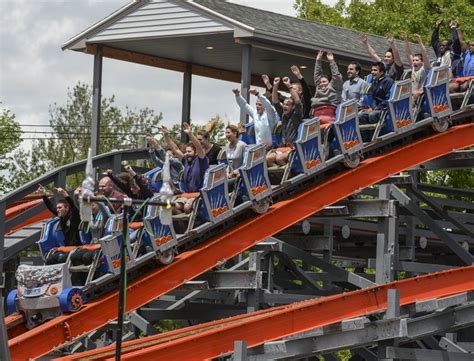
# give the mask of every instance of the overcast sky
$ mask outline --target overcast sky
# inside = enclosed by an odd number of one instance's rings
[[[1,25],[0,42],[0,99],[3,108],[8,108],[14,113],[21,124],[49,124],[48,106],[54,103],[65,104],[67,97],[67,87],[72,88],[80,81],[92,85],[93,56],[70,51],[61,51],[61,45],[66,41],[129,2],[129,0],[0,0],[0,21]],[[153,68],[104,58],[103,71],[103,96],[115,95],[117,106],[136,108],[150,107],[157,113],[162,112],[166,124],[171,125],[181,120],[182,73]],[[239,112],[230,89],[237,84],[193,76],[193,88],[191,114],[193,121],[203,123],[217,114],[233,122],[238,122]],[[234,2],[294,16],[293,0],[265,0],[255,1],[235,0]],[[24,130],[48,130],[40,127],[24,127]],[[29,138],[42,135],[29,134],[24,136]],[[221,95],[217,102],[215,94]]]

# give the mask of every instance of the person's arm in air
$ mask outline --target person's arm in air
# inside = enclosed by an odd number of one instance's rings
[[[133,194],[128,186],[118,179],[111,169],[108,169],[107,171],[107,175],[112,181],[117,188],[118,188],[129,197],[133,197]]]
[[[292,84],[291,83],[289,78],[288,77],[284,77],[283,80],[283,82],[288,89],[288,90],[290,93],[295,105],[297,104],[301,104],[301,100],[296,90]]]
[[[457,27],[457,34],[461,48],[461,52],[464,53],[468,50],[468,45],[466,41],[465,42],[464,37],[460,27],[460,25],[458,22]]]
[[[413,54],[410,47],[407,34],[404,30],[402,33],[401,31],[401,35],[404,42],[404,47],[407,57],[408,62],[411,66],[413,58]]]
[[[143,178],[143,177],[139,175],[135,172],[131,166],[127,165],[123,167],[134,179],[140,190],[144,198],[149,198],[153,197],[153,193],[150,189],[147,184],[144,183]]]
[[[162,127],[163,136],[169,148],[172,152],[174,156],[176,156],[179,160],[183,160],[184,155],[183,153],[169,135],[169,132],[167,127],[163,126]]]
[[[206,156],[206,154],[201,144],[197,139],[193,133],[191,127],[188,123],[184,123],[183,126],[183,130],[188,136],[193,145],[195,146],[197,155],[200,159],[204,159]]]
[[[55,207],[50,198],[46,196],[46,191],[44,187],[40,184],[38,186],[37,192],[41,194],[42,194],[42,199],[46,207],[52,214],[56,216],[58,215]]]
[[[149,148],[149,154],[150,158],[154,164],[162,168],[164,163],[166,153],[164,149],[159,145],[156,139],[152,136],[147,136],[146,138]]]
[[[244,109],[245,113],[249,116],[254,120],[255,120],[254,117],[255,109],[250,106],[245,99],[241,96],[240,91],[239,89],[232,89],[232,91],[235,95],[235,98],[237,103],[241,109]]]
[[[256,96],[262,103],[264,107],[265,111],[267,115],[268,123],[270,127],[270,129],[273,129],[276,123],[276,111],[275,109],[267,98],[259,93],[256,89],[252,89],[251,88],[250,93]]]
[[[301,85],[302,89],[302,95],[304,108],[303,111],[305,115],[310,113],[311,105],[311,92],[308,85],[306,81],[302,75],[298,66],[292,64],[291,69],[293,73],[297,78]]]
[[[314,77],[314,81],[315,87],[318,87],[319,85],[322,74],[322,69],[321,60],[323,56],[324,52],[320,50],[319,50],[315,60]]]
[[[443,21],[443,19],[441,19],[436,22],[436,23],[432,33],[431,42],[432,47],[437,57],[439,57],[444,54],[439,54],[439,34],[440,26],[442,25]]]
[[[395,39],[392,33],[390,32],[388,32],[386,37],[391,47],[394,60],[394,62],[397,66],[402,67],[403,67],[403,63],[401,59]]]
[[[429,57],[427,49],[422,40],[421,36],[418,34],[414,34],[414,36],[418,43],[421,49],[421,53],[423,58],[423,65],[424,69],[428,71],[430,68],[431,70],[431,64],[429,60]]]
[[[366,49],[368,53],[374,61],[378,62],[382,60],[378,54],[375,51],[370,44],[368,38],[366,34],[362,33],[360,36],[360,39],[366,48]]]
[[[458,28],[458,24],[455,20],[451,20],[450,25],[450,26],[452,33],[452,47],[453,53],[457,55],[461,55],[462,51],[462,48],[459,36]]]
[[[329,63],[332,76],[331,79],[331,84],[334,89],[339,92],[342,92],[343,84],[343,79],[341,74],[339,71],[338,66],[334,59],[334,56],[332,52],[328,52],[327,54],[327,58]]]

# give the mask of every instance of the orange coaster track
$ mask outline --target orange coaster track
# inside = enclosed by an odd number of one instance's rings
[[[220,320],[123,343],[122,360],[200,360],[213,358],[232,351],[236,340],[245,340],[249,347],[296,334],[344,320],[386,310],[387,306],[387,290],[397,288],[400,292],[400,305],[406,305],[414,302],[444,297],[468,291],[474,290],[474,265],[461,268],[395,282],[381,286],[377,286],[333,296],[310,300]],[[59,360],[113,360],[115,349],[114,345],[103,348],[58,359]]]
[[[184,283],[213,268],[223,260],[228,259],[242,252],[257,243],[304,219],[314,213],[360,190],[411,167],[474,144],[474,123],[454,127],[445,132],[425,138],[388,153],[365,160],[359,167],[346,171],[285,200],[274,204],[267,213],[254,217],[178,256],[174,263],[166,267],[154,269],[129,284],[128,288],[127,312],[137,309]],[[19,335],[10,339],[9,343],[12,359],[21,360],[36,358],[48,353],[53,349],[79,336],[103,326],[117,317],[118,301],[118,292],[112,292],[91,302],[78,312],[61,316],[22,334],[13,327],[9,331],[13,335]]]

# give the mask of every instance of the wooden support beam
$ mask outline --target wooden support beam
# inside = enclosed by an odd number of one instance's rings
[[[187,63],[183,61],[159,57],[106,46],[102,46],[103,52],[103,57],[135,63],[185,73],[187,68]],[[240,83],[241,79],[241,73],[239,72],[222,69],[196,64],[192,64],[192,74],[205,77],[233,82]],[[264,85],[260,75],[251,75],[251,85],[256,86],[263,87]],[[95,54],[97,45],[93,44],[88,44],[85,50],[85,53],[90,54]]]

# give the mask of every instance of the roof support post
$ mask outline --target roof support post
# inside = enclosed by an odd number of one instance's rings
[[[252,48],[251,45],[243,44],[242,47],[242,52],[241,75],[241,94],[244,99],[249,103],[249,92],[251,84],[251,52]],[[240,113],[240,120],[243,124],[248,122],[248,116],[243,108],[241,108]]]
[[[191,97],[192,83],[192,64],[187,62],[186,66],[186,70],[183,74],[183,81],[182,104],[182,110],[181,129],[184,123],[190,122]],[[187,135],[181,130],[181,143],[187,143],[188,139]]]
[[[93,84],[92,114],[91,135],[91,141],[92,157],[99,154],[100,134],[101,108],[102,73],[103,53],[102,46],[98,45],[94,57]]]

